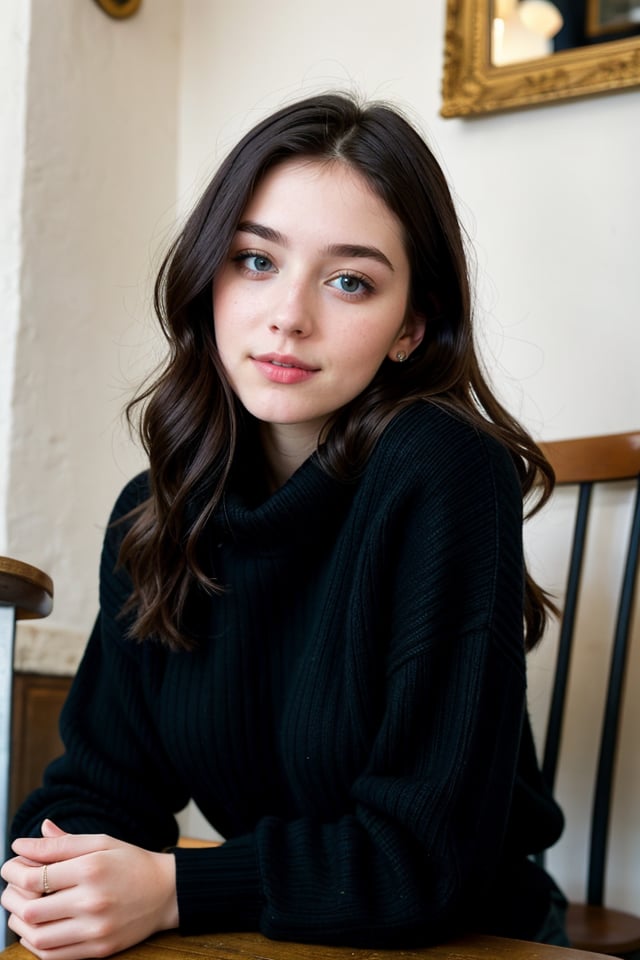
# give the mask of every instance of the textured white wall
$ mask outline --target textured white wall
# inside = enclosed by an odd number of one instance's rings
[[[539,439],[638,429],[640,418],[640,325],[638,321],[637,278],[640,129],[640,90],[468,121],[439,118],[445,1],[398,0],[394,3],[326,0],[321,7],[283,0],[268,7],[249,0],[239,10],[231,4],[186,0],[179,140],[180,205],[187,209],[200,184],[241,132],[280,102],[327,88],[347,88],[401,103],[430,138],[449,175],[478,260],[478,336],[494,382],[505,399]],[[594,706],[601,698],[611,599],[609,561],[588,572],[585,658],[575,672],[572,688],[582,715],[568,730],[558,793],[570,818],[566,836],[551,857],[551,867],[572,895],[580,895],[585,851],[589,755],[597,735],[593,728]],[[640,790],[639,751],[628,748],[617,792],[617,824],[612,836],[609,892],[617,907],[636,910],[640,899],[640,832],[636,815]],[[563,575],[555,558],[560,529],[568,517],[567,497],[562,496],[557,508],[532,528],[528,540],[538,576],[553,590],[562,587]],[[537,730],[543,728],[552,639],[531,660],[531,701]],[[640,725],[640,708],[630,695],[625,716],[625,742],[632,747]],[[621,537],[606,511],[596,540],[621,552]],[[638,689],[640,650],[630,665],[629,690]]]
[[[127,21],[110,19],[93,2],[32,0],[22,225],[23,249],[20,314],[15,361],[7,518],[7,552],[44,568],[53,577],[57,595],[51,619],[21,627],[17,655],[19,665],[67,671],[77,660],[97,608],[97,562],[104,525],[118,489],[141,463],[124,429],[120,411],[142,371],[148,369],[157,340],[148,323],[148,294],[157,250],[174,218],[178,65],[181,5],[173,0],[144,2],[138,14]]]
[[[21,221],[21,207],[24,158],[26,83],[30,6],[21,0],[7,0],[0,7],[0,277],[0,302],[2,306],[0,317],[0,554],[7,554],[7,505],[12,417],[11,412],[11,398],[14,374],[15,348],[19,320],[20,298],[20,269],[22,250]]]

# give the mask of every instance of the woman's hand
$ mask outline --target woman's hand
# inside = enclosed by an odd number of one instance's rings
[[[155,932],[178,926],[178,914],[175,875],[175,860],[172,854],[150,852],[104,835],[80,835],[66,834],[50,821],[45,821],[42,828],[43,838],[20,838],[12,844],[17,856],[4,864],[0,873],[8,885],[2,896],[2,904],[9,913],[9,925],[23,945],[43,960],[82,960],[89,957],[104,957],[139,942]]]

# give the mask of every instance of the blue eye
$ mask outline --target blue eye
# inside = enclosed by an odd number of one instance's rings
[[[330,285],[339,290],[340,292],[351,295],[361,295],[372,290],[372,285],[362,277],[354,274],[344,273],[330,281]]]
[[[247,267],[255,272],[269,272],[274,268],[272,263],[265,255],[251,254],[247,254],[244,259]]]
[[[273,272],[275,269],[273,262],[265,255],[250,251],[242,251],[234,256],[232,259],[244,268],[251,273],[260,273],[258,274]]]

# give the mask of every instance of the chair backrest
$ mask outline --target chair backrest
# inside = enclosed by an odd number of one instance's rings
[[[636,479],[636,491],[618,603],[601,735],[592,812],[587,891],[587,903],[598,906],[603,904],[606,851],[609,828],[612,788],[626,665],[628,657],[640,543],[640,432],[627,433],[544,443],[542,449],[554,468],[558,485],[578,485],[579,491],[555,672],[542,765],[546,781],[553,788],[555,780],[561,737],[585,546],[593,489],[596,484]]]

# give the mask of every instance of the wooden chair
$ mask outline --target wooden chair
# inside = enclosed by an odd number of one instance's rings
[[[3,862],[6,858],[10,787],[11,731],[13,692],[13,669],[16,619],[21,619],[46,617],[51,611],[53,602],[53,583],[47,575],[31,565],[5,557],[0,557],[0,827],[2,834],[0,845],[0,855]],[[0,949],[6,945],[6,928],[4,922],[0,921]]]
[[[631,628],[640,541],[640,432],[545,443],[541,446],[555,470],[558,485],[577,485],[579,491],[553,687],[543,759],[543,773],[550,786],[554,786],[562,731],[566,691],[574,638],[574,629],[592,494],[596,484],[636,479],[636,493],[617,612],[617,618],[609,668],[609,678],[602,727],[592,811],[586,904],[570,904],[568,916],[568,933],[572,944],[579,948],[617,956],[640,950],[640,917],[604,906],[605,866],[616,749],[628,651],[631,640]]]

